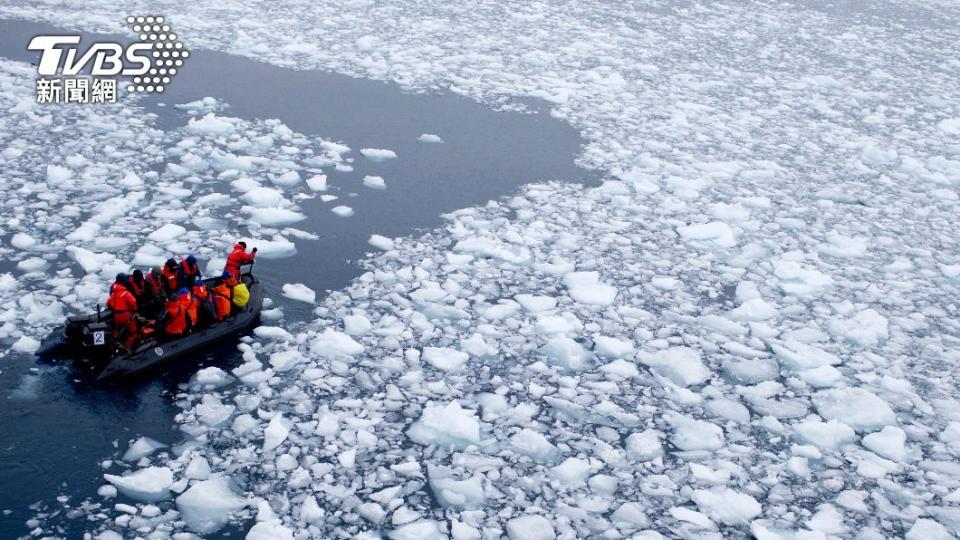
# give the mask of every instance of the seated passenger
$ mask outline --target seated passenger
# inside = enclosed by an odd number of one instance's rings
[[[140,311],[149,318],[156,318],[162,310],[165,301],[166,295],[164,288],[161,267],[155,266],[145,275],[145,288],[143,296],[144,300],[140,304]]]
[[[137,310],[137,300],[130,291],[128,278],[125,274],[121,273],[116,276],[116,280],[111,286],[106,305],[113,313],[113,336],[118,344],[129,350],[134,347],[138,338],[138,325],[135,317]]]
[[[174,294],[169,294],[165,303],[164,312],[157,325],[168,337],[179,337],[185,334],[188,330],[187,311],[183,306],[178,295]]]
[[[192,288],[197,277],[200,273],[196,258],[191,254],[180,262],[179,268],[180,278],[179,284],[181,288]]]
[[[216,281],[210,291],[213,303],[215,320],[221,321],[230,316],[232,304],[232,287],[227,281],[233,281],[232,275],[228,272],[224,272],[221,278]]]
[[[234,246],[232,251],[228,256],[225,266],[224,271],[230,273],[234,278],[239,280],[242,266],[252,263],[255,259],[257,251],[255,246],[250,254],[246,253],[247,244],[242,241],[238,241]]]
[[[174,258],[170,258],[165,263],[161,273],[164,289],[167,294],[176,293],[180,287],[180,274],[178,266]]]
[[[198,275],[195,279],[192,291],[194,302],[198,305],[197,310],[199,319],[198,323],[202,326],[206,326],[215,319],[215,314],[210,293],[203,281],[202,275]]]
[[[199,324],[198,317],[198,306],[195,304],[193,296],[187,288],[181,288],[177,293],[178,301],[186,314],[187,320],[187,331],[190,332]]]

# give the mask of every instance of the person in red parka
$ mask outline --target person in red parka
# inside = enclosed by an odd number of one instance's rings
[[[109,296],[106,304],[113,314],[113,335],[119,344],[129,350],[133,348],[138,338],[138,325],[135,317],[137,310],[137,300],[128,288],[128,278],[125,274],[121,273],[116,276],[115,284],[111,285]]]
[[[200,272],[197,260],[194,255],[190,254],[180,262],[179,269],[180,276],[179,287],[189,289],[193,287],[197,277],[200,275]]]
[[[228,256],[225,266],[224,271],[230,273],[235,279],[239,279],[242,266],[253,262],[257,252],[257,247],[253,248],[251,253],[246,253],[247,244],[242,241],[238,241],[234,246],[232,251]]]

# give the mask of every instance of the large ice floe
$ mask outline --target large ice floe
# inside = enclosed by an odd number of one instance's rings
[[[677,7],[643,3],[545,4],[358,2],[276,4],[266,17],[255,2],[226,11],[215,5],[156,3],[151,10],[176,12],[179,31],[205,45],[297,67],[318,67],[394,81],[412,89],[448,87],[501,107],[520,107],[511,97],[541,97],[588,138],[580,162],[609,173],[601,187],[537,183],[504,200],[448,214],[448,225],[416,238],[370,239],[381,252],[349,287],[318,300],[317,318],[293,336],[245,342],[232,385],[187,387],[177,398],[185,444],[141,459],[129,473],[106,478],[130,502],[114,509],[91,500],[86,511],[95,533],[156,538],[207,532],[230,519],[250,523],[248,538],[625,538],[754,536],[758,538],[946,538],[960,533],[960,421],[956,363],[960,361],[958,203],[960,147],[959,8],[944,2],[694,4]],[[91,277],[117,268],[111,236],[150,235],[165,248],[182,241],[174,228],[142,232],[132,212],[174,221],[169,202],[194,191],[203,168],[218,167],[239,191],[297,189],[290,170],[264,170],[264,182],[242,171],[259,166],[272,138],[297,136],[214,116],[199,116],[170,147],[127,110],[103,113],[84,110],[51,114],[109,115],[110,127],[126,135],[103,151],[66,146],[55,159],[27,143],[40,136],[3,138],[0,154],[16,188],[3,190],[4,232],[29,234],[4,241],[3,254],[18,261],[18,278],[0,277],[5,308],[0,338],[16,339],[102,291],[103,279],[51,274],[45,263],[66,245],[54,232],[67,222],[80,248],[70,254]],[[31,104],[26,66],[2,63],[4,132],[51,120]],[[102,28],[122,11],[111,1],[94,5],[4,6],[0,12]],[[296,207],[260,191],[239,219],[254,221],[282,247],[290,243],[278,228],[296,217]],[[160,155],[173,159],[154,190],[113,162]],[[107,174],[109,186],[78,205],[76,186]],[[224,247],[199,225],[185,233],[212,248]],[[136,251],[136,261],[153,261],[158,251],[148,245]],[[370,160],[394,157],[368,148]],[[309,188],[323,191],[315,170]]]

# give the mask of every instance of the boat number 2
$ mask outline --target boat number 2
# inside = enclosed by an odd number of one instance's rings
[[[154,350],[154,352],[158,357],[163,355],[164,353],[163,349],[160,347],[156,347]]]
[[[93,334],[93,344],[96,346],[105,344],[105,331],[95,331]]]

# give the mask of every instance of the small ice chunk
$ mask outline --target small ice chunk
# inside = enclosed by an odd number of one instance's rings
[[[418,137],[418,141],[428,143],[444,143],[443,139],[439,136],[434,134],[423,133]]]
[[[529,457],[535,460],[548,463],[553,462],[558,458],[560,454],[559,449],[555,446],[542,434],[528,428],[524,428],[512,436],[509,441],[510,448],[515,452]]]
[[[858,387],[850,388],[845,387],[820,391],[813,395],[813,402],[820,414],[825,418],[838,420],[861,432],[878,430],[897,423],[896,415],[887,402],[868,391]]]
[[[475,412],[461,408],[460,404],[456,399],[445,405],[429,404],[424,409],[420,417],[407,431],[407,436],[415,442],[424,445],[436,444],[443,447],[450,446],[461,449],[480,442],[480,427]]]
[[[538,515],[523,515],[510,519],[507,523],[506,527],[508,536],[512,540],[552,540],[556,538],[556,532],[549,520],[542,516]]]
[[[363,177],[363,184],[368,187],[375,189],[383,190],[387,187],[383,178],[379,176],[368,176]]]
[[[200,385],[216,387],[223,386],[231,382],[232,377],[219,367],[214,366],[210,366],[200,370],[194,375],[194,381]]]
[[[155,242],[167,242],[175,240],[179,238],[186,233],[186,229],[178,224],[169,223],[162,226],[148,235],[148,239],[149,239]]]
[[[847,319],[839,318],[831,319],[828,324],[828,328],[831,333],[852,343],[865,347],[871,347],[889,338],[888,320],[873,309],[866,309]]]
[[[526,294],[519,294],[514,297],[517,302],[526,310],[529,312],[534,313],[555,309],[557,301],[555,297],[549,296],[542,296]]]
[[[677,413],[671,413],[666,418],[673,428],[673,433],[670,439],[675,446],[683,451],[714,450],[722,448],[725,442],[723,431],[720,427],[712,423],[696,419]]]
[[[470,357],[464,352],[444,347],[439,348],[435,347],[425,347],[423,351],[423,359],[436,368],[448,372],[457,372],[461,370]]]
[[[363,315],[359,314],[355,314],[351,315],[343,316],[344,329],[345,333],[351,336],[357,336],[366,334],[372,329],[372,325],[369,319]]]
[[[316,174],[307,179],[306,182],[307,186],[313,191],[327,191],[327,179],[326,175],[322,174]]]
[[[143,436],[137,439],[128,449],[122,457],[123,461],[130,462],[135,462],[161,448],[167,447],[166,445],[148,437]]]
[[[583,370],[587,365],[590,359],[590,355],[588,351],[584,349],[582,345],[569,337],[559,336],[551,339],[545,344],[542,350],[551,364],[572,372]]]
[[[663,454],[663,450],[662,445],[660,441],[661,435],[657,430],[652,429],[648,429],[642,432],[633,433],[626,438],[626,450],[629,457],[641,461],[649,461]]]
[[[175,500],[182,518],[190,529],[200,534],[208,534],[214,532],[227,523],[231,514],[247,507],[247,500],[235,493],[231,488],[228,477],[218,475],[205,480],[195,483]]]
[[[321,357],[328,358],[335,358],[351,357],[360,354],[364,351],[364,347],[349,336],[343,333],[331,329],[327,329],[314,339],[310,346],[310,350]]]
[[[376,234],[372,234],[367,242],[372,246],[382,250],[387,251],[394,249],[394,242],[392,239]]]
[[[11,350],[28,354],[33,354],[40,348],[41,342],[27,335],[23,335],[11,346]]]
[[[403,525],[386,534],[392,540],[448,540],[448,537],[440,523],[433,520],[424,519]]]
[[[47,165],[46,170],[46,181],[51,186],[58,186],[71,179],[74,173],[69,168],[57,165]]]
[[[611,358],[622,358],[634,352],[634,346],[632,342],[628,340],[624,340],[605,336],[597,336],[593,339],[595,346],[595,353]]]
[[[580,303],[604,306],[612,304],[617,294],[617,288],[600,282],[598,272],[590,271],[585,272],[571,272],[566,274],[563,279],[564,283],[568,289],[570,297]]]
[[[351,207],[344,205],[339,205],[332,208],[330,211],[341,217],[349,217],[353,215],[355,211]]]
[[[925,518],[921,518],[916,520],[908,531],[905,536],[905,540],[952,540],[955,538],[946,527],[934,520]]]
[[[726,488],[720,488],[713,490],[694,490],[691,497],[701,511],[711,519],[732,526],[749,524],[752,519],[761,514],[762,506],[752,496]]]
[[[104,474],[104,478],[130,498],[143,502],[153,502],[165,499],[169,496],[169,489],[173,483],[173,472],[168,467],[151,466],[136,471],[128,475],[120,476]]]
[[[853,443],[856,439],[856,434],[851,427],[835,419],[824,422],[813,415],[794,425],[794,430],[802,440],[813,445],[826,452],[834,452],[849,444]]]
[[[247,533],[245,540],[294,540],[294,536],[292,531],[284,525],[280,519],[274,519],[267,521],[261,521],[255,524]]]
[[[276,413],[270,421],[264,431],[263,451],[265,452],[276,448],[285,441],[289,434],[290,430],[290,422],[283,418],[282,413]]]
[[[735,246],[736,242],[734,234],[730,226],[723,222],[716,221],[716,222],[697,224],[693,224],[686,226],[678,227],[677,231],[686,241],[706,247],[731,248]]]
[[[688,347],[672,347],[667,349],[660,350],[654,353],[641,353],[637,355],[638,360],[651,367],[654,371],[679,385],[688,386],[700,384],[706,381],[712,376],[712,372],[704,366],[699,351]]]
[[[359,151],[363,156],[372,161],[378,162],[396,158],[397,154],[393,151],[388,149],[370,148],[363,148]]]
[[[282,286],[282,292],[284,296],[290,299],[312,304],[315,303],[316,295],[315,291],[301,283],[292,284],[288,283]]]
[[[895,426],[886,426],[881,431],[868,434],[863,438],[862,442],[863,446],[871,450],[881,456],[897,462],[905,462],[907,452],[906,445],[906,434],[903,429]]]

